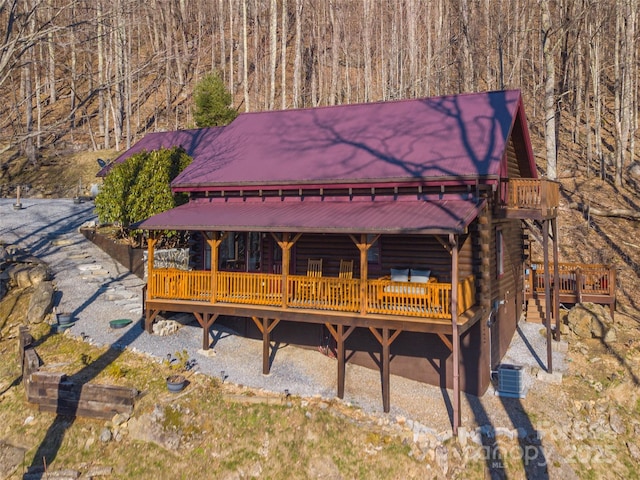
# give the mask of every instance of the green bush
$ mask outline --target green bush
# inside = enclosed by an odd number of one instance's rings
[[[95,199],[96,211],[100,223],[112,223],[120,226],[122,234],[126,236],[131,225],[135,223],[184,203],[188,200],[185,194],[174,195],[171,190],[170,183],[180,172],[190,164],[192,160],[180,146],[169,149],[164,148],[150,152],[144,151],[131,156],[126,161],[114,166],[105,178],[103,186]]]

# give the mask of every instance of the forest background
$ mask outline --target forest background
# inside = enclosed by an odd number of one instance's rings
[[[194,127],[192,91],[203,75],[215,70],[223,78],[240,112],[378,101],[500,89],[521,88],[539,165],[550,178],[575,174],[576,167],[621,186],[637,157],[639,57],[638,0],[325,0],[0,0],[0,166],[5,173],[11,160],[24,155],[34,169],[52,148],[57,152],[104,150],[110,155],[132,145],[148,132]]]

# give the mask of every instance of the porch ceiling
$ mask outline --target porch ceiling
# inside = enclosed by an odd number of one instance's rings
[[[445,199],[402,201],[385,200],[377,201],[302,201],[298,199],[272,199],[260,201],[194,201],[159,214],[138,223],[135,227],[146,230],[236,231],[339,233],[379,233],[394,234],[409,233],[432,234],[465,233],[468,226],[477,216],[484,203],[469,199]]]

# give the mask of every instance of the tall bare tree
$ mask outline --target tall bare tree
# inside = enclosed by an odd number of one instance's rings
[[[287,70],[287,45],[288,23],[288,18],[287,1],[282,1],[281,24],[280,40],[281,50],[281,58],[280,62],[281,66],[281,80],[280,84],[281,94],[281,109],[285,109],[287,104],[286,88]]]
[[[277,55],[278,38],[277,34],[278,16],[277,0],[271,0],[270,4],[269,13],[269,76],[270,80],[269,93],[269,99],[268,108],[273,110],[275,103],[276,81]]]
[[[551,18],[551,14],[548,0],[538,0],[541,8],[542,28],[542,50],[544,65],[545,76],[544,99],[544,122],[545,140],[547,164],[547,176],[552,179],[557,179],[556,117],[555,72],[555,66],[554,49],[552,43],[553,28]]]
[[[248,41],[247,18],[247,2],[243,2],[242,8],[242,12],[243,32],[242,37],[243,71],[243,81],[244,103],[245,111],[250,111],[250,98],[249,91],[248,68]]]

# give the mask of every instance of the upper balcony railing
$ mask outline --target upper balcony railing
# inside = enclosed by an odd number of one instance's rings
[[[559,199],[560,191],[558,182],[553,181],[546,179],[533,179],[517,178],[509,180],[506,186],[507,190],[506,195],[506,209],[513,214],[527,218],[533,213],[539,214],[544,218],[552,217],[556,215],[559,204]]]
[[[176,269],[154,269],[148,281],[147,292],[148,298],[182,301],[218,302],[272,307],[352,312],[446,319],[451,319],[451,284],[435,282],[424,283],[394,282],[387,278],[368,280],[364,282],[364,306],[363,299],[362,281],[358,279],[343,279],[332,277],[311,277],[300,275],[288,275],[234,272],[187,271]],[[475,304],[475,287],[473,275],[458,281],[457,302],[459,315]]]

